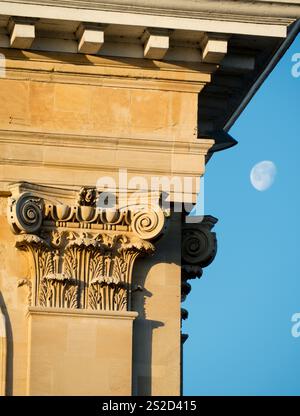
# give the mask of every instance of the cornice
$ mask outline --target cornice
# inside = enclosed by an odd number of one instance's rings
[[[192,154],[197,155],[201,154],[205,155],[214,143],[214,139],[202,138],[197,138],[194,142],[186,141],[171,141],[154,139],[122,137],[118,138],[114,137],[102,136],[80,135],[32,132],[32,131],[0,130],[0,143],[13,144],[29,144],[37,146],[48,146],[74,148],[107,149],[154,152],[165,153],[175,152],[178,154]]]
[[[271,23],[280,22],[288,24],[300,16],[300,4],[299,0],[258,0],[254,1],[246,0],[235,1],[231,0],[225,0],[221,2],[216,0],[202,0],[198,1],[190,0],[119,0],[109,0],[105,2],[92,0],[74,0],[70,1],[64,0],[34,0],[28,1],[16,0],[12,1],[4,0],[0,3],[18,3],[30,5],[54,6],[58,7],[88,9],[93,10],[101,10],[111,12],[127,12],[139,14],[176,17],[186,17],[187,11],[190,18],[206,18],[220,20],[226,20],[230,16],[231,21],[258,22]]]
[[[90,2],[81,3],[37,2],[16,2],[0,1],[0,14],[11,16],[44,19],[53,19],[59,21],[82,22],[99,23],[113,25],[126,25],[138,27],[144,27],[186,30],[192,30],[208,32],[218,32],[218,22],[222,22],[222,33],[231,33],[249,35],[270,36],[270,25],[272,25],[272,36],[286,37],[285,28],[300,15],[299,6],[289,15],[279,12],[276,16],[270,15],[272,7],[268,6],[264,13],[253,13],[255,8],[244,10],[240,6],[239,2],[230,2],[227,9],[216,12],[212,2],[205,2],[205,8],[188,10],[181,1],[181,8],[176,9],[168,7],[162,9],[157,7],[157,2],[150,7],[149,3],[143,2],[144,6],[129,3],[114,4],[112,10],[107,4]],[[193,2],[197,5],[203,2]]]

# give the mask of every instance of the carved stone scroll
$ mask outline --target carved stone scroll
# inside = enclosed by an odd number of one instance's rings
[[[203,220],[199,223],[187,223],[182,225],[182,269],[186,278],[185,280],[201,277],[202,273],[202,268],[207,267],[215,258],[217,250],[217,245],[216,234],[211,231],[217,222],[216,218],[207,215],[203,217]]]
[[[218,222],[216,218],[207,215],[203,217],[202,221],[198,223],[187,223],[182,225],[182,250],[181,297],[182,303],[191,290],[191,286],[188,280],[202,277],[203,272],[202,268],[206,267],[214,260],[217,250],[217,241],[215,232],[212,232],[213,227]],[[182,316],[182,319],[187,319],[187,310]]]

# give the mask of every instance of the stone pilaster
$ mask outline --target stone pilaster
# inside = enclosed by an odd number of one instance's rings
[[[131,309],[131,296],[133,285],[132,276],[135,260],[140,256],[152,254],[155,248],[151,240],[156,239],[165,227],[165,214],[158,204],[141,204],[137,206],[120,206],[118,198],[115,207],[103,208],[99,204],[104,192],[95,188],[81,188],[79,192],[21,183],[11,187],[12,196],[9,201],[8,218],[12,229],[16,236],[16,248],[26,253],[30,272],[27,278],[18,281],[18,286],[28,286],[28,352],[27,395],[78,395],[83,394],[130,395],[132,382],[132,355],[133,321],[139,314]]]

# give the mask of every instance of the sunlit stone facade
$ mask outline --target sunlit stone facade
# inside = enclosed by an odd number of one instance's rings
[[[257,81],[288,39],[300,12],[300,2],[237,1],[112,1],[16,1],[0,1],[0,340],[0,395],[179,395],[181,390],[182,345],[187,336],[181,333],[181,319],[187,319],[187,311],[180,306],[192,287],[188,280],[202,276],[202,269],[212,262],[216,254],[216,218],[206,214],[201,222],[189,221],[181,204],[195,204],[206,164],[215,152],[235,144],[226,132],[244,106]],[[113,206],[103,206],[106,194],[114,200]],[[139,204],[131,203],[137,189]],[[105,187],[104,178],[117,185]]]

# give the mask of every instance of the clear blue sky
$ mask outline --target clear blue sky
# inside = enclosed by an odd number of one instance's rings
[[[190,335],[184,346],[184,395],[300,395],[300,338],[293,338],[291,334],[291,316],[300,310],[300,119],[300,79],[291,76],[292,55],[300,52],[300,37],[298,37],[243,113],[229,133],[240,142],[236,147],[216,154],[207,165],[205,181],[205,213],[217,217],[219,221],[215,228],[218,239],[218,254],[213,263],[205,269],[202,278],[192,281],[192,291],[183,305],[189,312],[189,319],[184,322],[183,330]],[[277,167],[277,175],[273,186],[264,192],[259,192],[252,187],[249,178],[250,171],[254,164],[263,160],[272,160]]]

